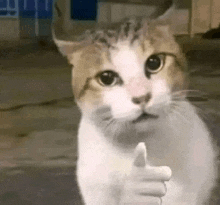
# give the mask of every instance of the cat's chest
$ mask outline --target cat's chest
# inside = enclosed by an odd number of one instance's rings
[[[126,150],[126,151],[115,146],[108,141],[105,136],[98,131],[91,123],[83,119],[80,124],[78,136],[78,149],[79,153],[78,168],[78,173],[86,178],[95,178],[98,182],[101,176],[101,181],[107,183],[115,181],[119,181],[126,175],[130,174],[134,159],[134,149]],[[155,134],[151,136],[144,136],[145,140],[144,141],[147,147],[147,161],[149,165],[156,166],[170,166],[172,170],[175,174],[180,175],[185,169],[188,159],[189,147],[187,143],[187,138],[190,137],[189,133],[183,132],[183,129],[170,129],[166,125],[164,129],[161,125],[159,131]],[[135,144],[134,148],[137,146]]]
[[[96,150],[96,153],[84,153],[78,161],[78,173],[89,180],[91,179],[97,182],[107,184],[118,184],[127,174],[128,176],[131,171],[133,161],[132,157],[126,156],[116,155],[119,154],[112,151],[112,153],[109,148],[108,150],[104,151],[106,152],[100,151],[100,152]]]
[[[79,155],[78,166],[83,173],[88,176],[98,177],[102,176],[102,179],[108,180],[117,179],[124,175],[128,175],[131,171],[134,159],[134,149],[121,149],[117,147],[112,144],[96,129],[89,123],[83,120],[80,125],[79,132],[78,140],[79,146]],[[178,158],[177,154],[172,156],[174,148],[169,147],[169,148],[165,146],[167,145],[171,146],[164,135],[164,140],[157,141],[159,136],[152,136],[150,141],[147,135],[145,141],[144,141],[147,147],[148,157],[148,164],[153,165],[159,166],[164,165],[170,165],[175,159],[173,158]],[[134,147],[136,147],[136,143]],[[172,152],[169,151],[172,150]]]

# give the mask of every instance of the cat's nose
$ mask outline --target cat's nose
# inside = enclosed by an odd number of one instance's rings
[[[132,100],[132,102],[135,104],[144,104],[148,102],[150,101],[148,100],[150,100],[152,96],[151,97],[151,93],[147,93],[149,94],[137,97],[133,97]]]

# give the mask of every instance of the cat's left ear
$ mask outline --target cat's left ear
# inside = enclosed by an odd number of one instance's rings
[[[70,41],[66,41],[62,40],[54,39],[54,41],[60,52],[63,56],[67,57],[71,55],[74,51],[74,47],[76,46],[75,42]]]

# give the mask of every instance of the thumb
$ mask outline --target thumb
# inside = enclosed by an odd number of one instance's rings
[[[134,166],[139,167],[144,167],[146,166],[147,154],[146,147],[144,142],[141,142],[136,146],[135,151],[135,155],[134,164],[133,162]]]

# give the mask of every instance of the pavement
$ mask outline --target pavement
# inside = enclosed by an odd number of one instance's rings
[[[77,155],[77,128],[80,117],[80,113],[74,102],[74,98],[71,88],[71,67],[67,62],[57,51],[53,46],[49,49],[42,48],[36,43],[27,43],[14,47],[5,47],[0,50],[0,161],[0,204],[7,205],[45,205],[51,204],[56,205],[70,204],[73,205],[78,205],[82,204],[76,182],[75,174]],[[192,39],[180,37],[178,39],[186,53],[189,60],[190,81],[191,79],[190,89],[203,91],[200,94],[191,96],[190,100],[197,106],[199,112],[206,122],[213,134],[213,138],[218,146],[220,146],[220,84],[220,40],[208,40],[204,41],[198,38]],[[220,204],[220,180],[209,203],[209,205],[215,205]]]

